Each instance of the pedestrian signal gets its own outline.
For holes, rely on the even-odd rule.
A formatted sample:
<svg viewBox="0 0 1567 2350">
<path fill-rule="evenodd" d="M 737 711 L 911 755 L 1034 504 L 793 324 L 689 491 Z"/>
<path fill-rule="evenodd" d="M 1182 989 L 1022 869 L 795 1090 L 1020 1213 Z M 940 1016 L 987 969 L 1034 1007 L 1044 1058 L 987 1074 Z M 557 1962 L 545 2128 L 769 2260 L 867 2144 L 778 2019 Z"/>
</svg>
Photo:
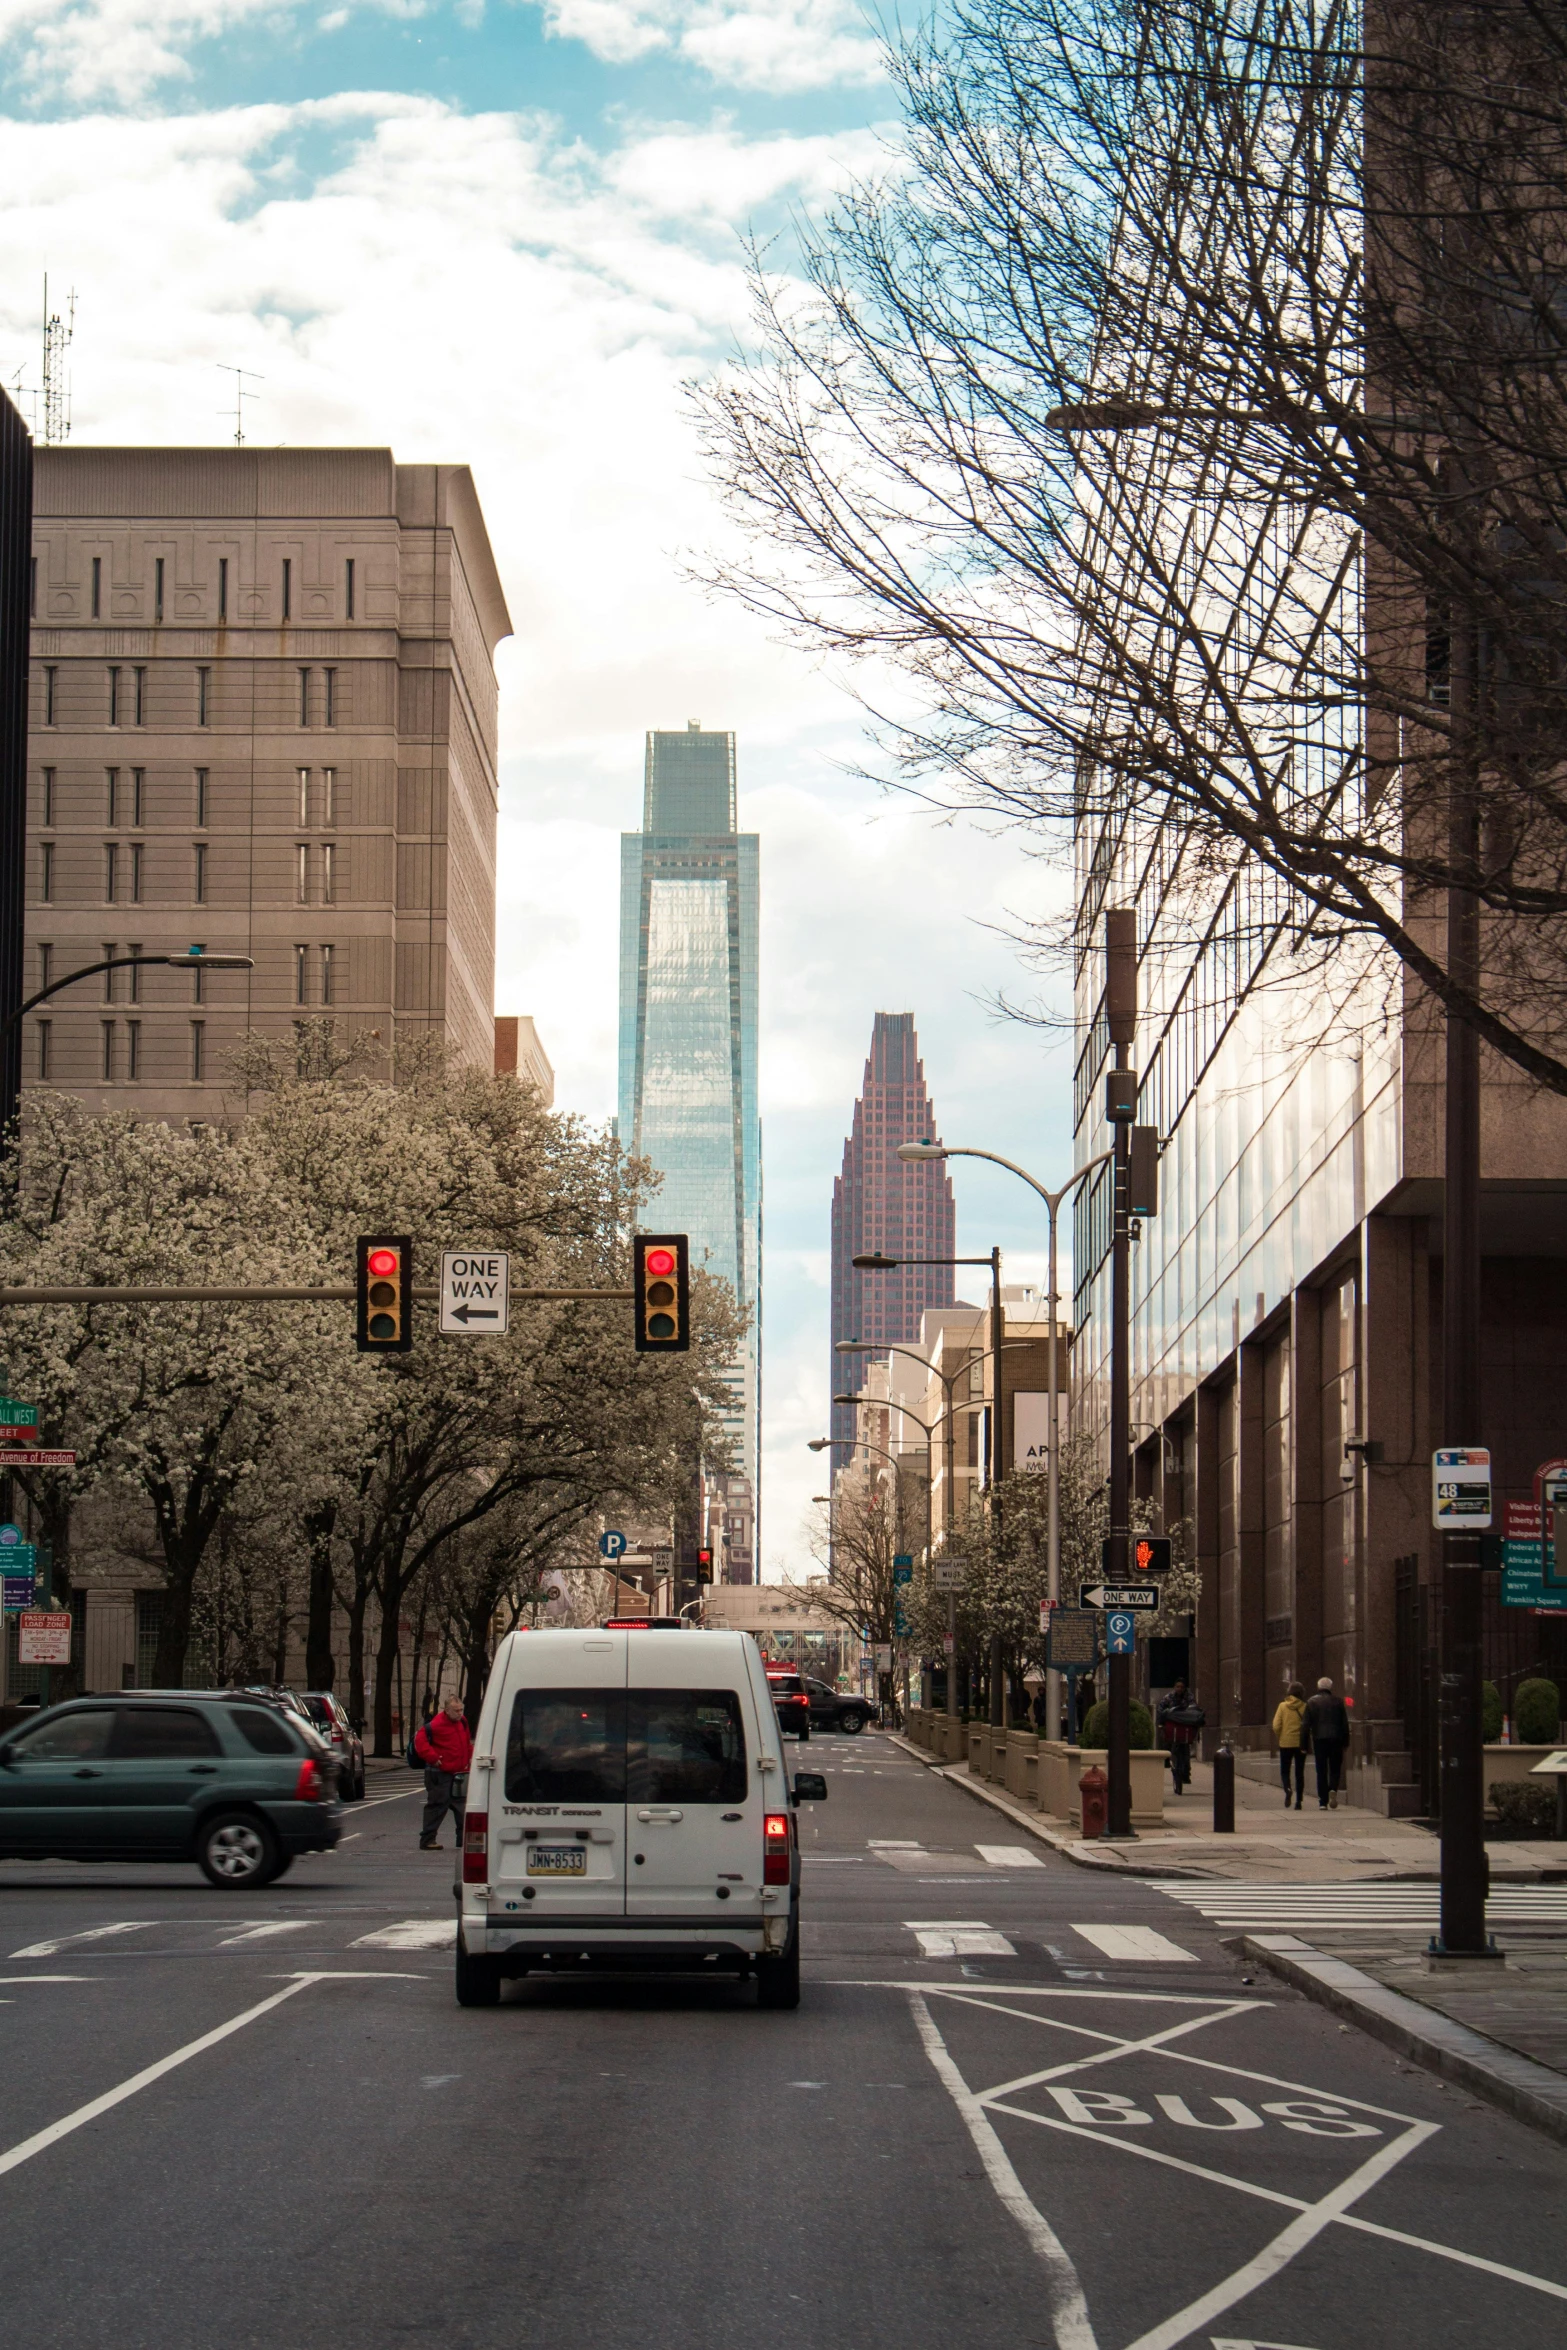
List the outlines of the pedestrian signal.
<svg viewBox="0 0 1567 2350">
<path fill-rule="evenodd" d="M 686 1351 L 689 1346 L 689 1283 L 688 1240 L 686 1235 L 657 1236 L 638 1234 L 633 1236 L 634 1343 L 638 1352 Z"/>
<path fill-rule="evenodd" d="M 1172 1544 L 1170 1538 L 1138 1535 L 1129 1544 L 1131 1572 L 1134 1579 L 1168 1572 L 1172 1565 Z"/>
<path fill-rule="evenodd" d="M 407 1236 L 367 1236 L 356 1242 L 356 1341 L 360 1352 L 407 1352 L 411 1345 L 411 1242 Z"/>
</svg>

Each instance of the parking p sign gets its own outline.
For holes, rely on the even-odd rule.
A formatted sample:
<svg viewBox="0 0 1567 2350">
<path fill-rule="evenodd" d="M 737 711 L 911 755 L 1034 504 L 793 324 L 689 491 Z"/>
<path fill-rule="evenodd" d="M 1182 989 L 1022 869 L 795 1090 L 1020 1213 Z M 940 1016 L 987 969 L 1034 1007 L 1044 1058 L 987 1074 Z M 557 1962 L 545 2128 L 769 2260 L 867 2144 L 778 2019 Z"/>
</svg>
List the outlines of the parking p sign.
<svg viewBox="0 0 1567 2350">
<path fill-rule="evenodd" d="M 1105 1645 L 1108 1656 L 1134 1654 L 1136 1618 L 1131 1611 L 1112 1610 L 1105 1616 Z"/>
</svg>

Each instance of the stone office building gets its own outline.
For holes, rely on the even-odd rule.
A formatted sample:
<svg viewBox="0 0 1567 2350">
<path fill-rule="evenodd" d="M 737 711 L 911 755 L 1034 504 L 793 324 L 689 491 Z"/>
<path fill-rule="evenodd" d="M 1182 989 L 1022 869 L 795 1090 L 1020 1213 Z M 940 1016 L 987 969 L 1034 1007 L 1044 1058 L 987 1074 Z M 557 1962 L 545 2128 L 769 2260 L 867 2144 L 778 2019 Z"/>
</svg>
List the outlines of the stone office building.
<svg viewBox="0 0 1567 2350">
<path fill-rule="evenodd" d="M 464 466 L 400 465 L 380 449 L 124 449 L 63 446 L 37 451 L 33 547 L 27 990 L 114 953 L 181 951 L 191 944 L 254 958 L 250 973 L 123 972 L 59 996 L 27 1022 L 22 1081 L 66 1088 L 92 1104 L 170 1118 L 218 1115 L 232 1047 L 247 1030 L 276 1033 L 324 1013 L 391 1046 L 410 1031 L 434 1031 L 476 1066 L 492 1065 L 497 691 L 493 653 L 511 626 L 472 477 Z"/>
</svg>

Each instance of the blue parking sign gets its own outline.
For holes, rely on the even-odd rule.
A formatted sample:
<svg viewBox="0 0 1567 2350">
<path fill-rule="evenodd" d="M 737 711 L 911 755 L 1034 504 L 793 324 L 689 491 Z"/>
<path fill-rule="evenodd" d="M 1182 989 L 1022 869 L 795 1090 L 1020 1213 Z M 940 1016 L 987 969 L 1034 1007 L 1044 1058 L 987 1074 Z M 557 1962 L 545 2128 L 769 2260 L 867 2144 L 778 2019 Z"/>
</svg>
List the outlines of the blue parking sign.
<svg viewBox="0 0 1567 2350">
<path fill-rule="evenodd" d="M 1110 1611 L 1105 1618 L 1107 1655 L 1131 1655 L 1135 1648 L 1135 1615 L 1128 1611 Z"/>
</svg>

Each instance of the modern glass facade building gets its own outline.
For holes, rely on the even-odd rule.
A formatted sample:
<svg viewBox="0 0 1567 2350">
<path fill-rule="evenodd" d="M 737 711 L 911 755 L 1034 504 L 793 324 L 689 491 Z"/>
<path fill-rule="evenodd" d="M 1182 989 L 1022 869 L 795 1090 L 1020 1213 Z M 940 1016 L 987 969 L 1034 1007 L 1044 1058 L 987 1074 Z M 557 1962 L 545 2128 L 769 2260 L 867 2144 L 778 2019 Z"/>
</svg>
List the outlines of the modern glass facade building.
<svg viewBox="0 0 1567 2350">
<path fill-rule="evenodd" d="M 664 1179 L 647 1213 L 657 1229 L 688 1232 L 694 1261 L 732 1284 L 751 1321 L 735 1369 L 730 1433 L 741 1475 L 711 1499 L 704 1518 L 710 1535 L 722 1515 L 723 1570 L 731 1580 L 751 1581 L 755 1564 L 755 1511 L 760 1399 L 761 1140 L 757 1090 L 758 964 L 758 837 L 737 832 L 735 736 L 690 725 L 684 732 L 652 732 L 647 736 L 642 830 L 622 835 L 618 1129 L 626 1148 L 651 1160 Z"/>
</svg>

